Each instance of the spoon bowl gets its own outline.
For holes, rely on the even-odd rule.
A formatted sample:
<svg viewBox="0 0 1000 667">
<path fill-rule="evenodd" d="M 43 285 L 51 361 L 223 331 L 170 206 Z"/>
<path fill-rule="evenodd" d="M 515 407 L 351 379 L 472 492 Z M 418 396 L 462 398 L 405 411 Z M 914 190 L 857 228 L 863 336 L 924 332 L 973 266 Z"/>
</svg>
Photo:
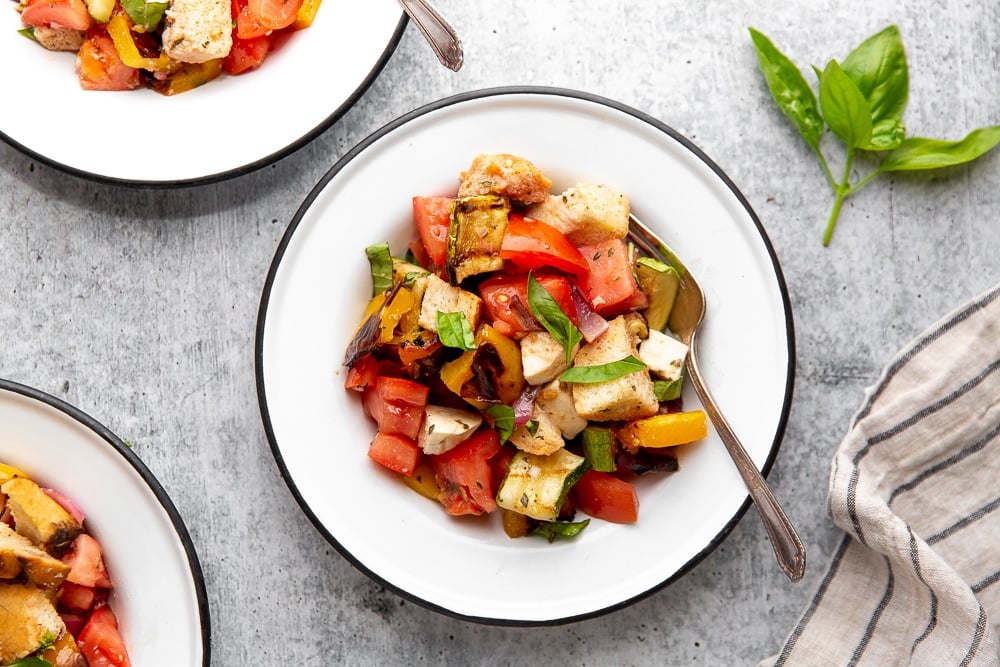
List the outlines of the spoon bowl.
<svg viewBox="0 0 1000 667">
<path fill-rule="evenodd" d="M 792 582 L 798 582 L 804 574 L 806 559 L 805 549 L 797 533 L 758 469 L 725 418 L 705 384 L 698 364 L 697 347 L 697 334 L 706 314 L 707 304 L 702 289 L 692 274 L 674 252 L 646 225 L 633 215 L 630 215 L 629 238 L 642 252 L 673 267 L 680 275 L 680 283 L 667 326 L 687 347 L 686 372 L 705 410 L 732 458 L 745 484 L 763 522 L 774 549 L 779 566 Z"/>
</svg>

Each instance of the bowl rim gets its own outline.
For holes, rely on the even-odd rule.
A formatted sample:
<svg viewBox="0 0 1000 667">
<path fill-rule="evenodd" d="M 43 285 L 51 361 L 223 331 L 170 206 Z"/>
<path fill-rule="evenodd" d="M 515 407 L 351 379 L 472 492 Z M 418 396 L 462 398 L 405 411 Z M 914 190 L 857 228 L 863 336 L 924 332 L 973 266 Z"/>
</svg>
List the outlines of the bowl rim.
<svg viewBox="0 0 1000 667">
<path fill-rule="evenodd" d="M 46 405 L 64 414 L 91 431 L 109 445 L 111 449 L 127 461 L 152 492 L 167 515 L 185 552 L 196 594 L 203 649 L 202 666 L 209 667 L 211 656 L 211 631 L 210 612 L 204 575 L 194 544 L 179 512 L 163 487 L 134 451 L 109 429 L 94 418 L 79 408 L 46 392 L 15 381 L 0 378 L 0 390 L 18 394 Z"/>
<path fill-rule="evenodd" d="M 182 188 L 211 184 L 233 179 L 251 173 L 291 155 L 312 141 L 327 130 L 353 107 L 379 76 L 398 46 L 409 22 L 409 16 L 403 11 L 391 36 L 379 57 L 354 91 L 344 99 L 340 105 L 309 131 L 280 149 L 249 163 L 223 171 L 189 178 L 158 180 L 135 180 L 95 173 L 63 163 L 32 149 L 0 130 L 0 140 L 27 156 L 61 172 L 93 182 L 123 186 L 138 189 L 159 189 Z"/>
<path fill-rule="evenodd" d="M 299 506 L 320 534 L 352 565 L 373 580 L 405 599 L 432 611 L 460 620 L 491 626 L 516 627 L 551 627 L 599 617 L 627 607 L 660 591 L 684 576 L 722 543 L 746 513 L 752 503 L 749 495 L 732 517 L 705 547 L 669 577 L 632 597 L 600 609 L 559 618 L 542 620 L 505 619 L 479 616 L 457 612 L 419 597 L 386 580 L 364 564 L 336 539 L 310 508 L 284 462 L 270 418 L 264 383 L 263 353 L 266 316 L 276 275 L 284 255 L 296 230 L 317 197 L 345 166 L 361 155 L 368 147 L 400 127 L 432 112 L 454 105 L 486 98 L 517 95 L 557 96 L 605 106 L 644 122 L 671 137 L 707 166 L 731 192 L 752 221 L 768 256 L 780 294 L 784 318 L 788 355 L 783 402 L 776 431 L 762 469 L 765 478 L 776 460 L 788 423 L 794 390 L 796 361 L 794 323 L 789 292 L 777 255 L 762 223 L 745 196 L 720 166 L 692 141 L 669 125 L 636 108 L 598 94 L 564 87 L 525 85 L 514 85 L 477 89 L 437 99 L 405 113 L 374 131 L 337 160 L 312 189 L 296 211 L 278 244 L 266 276 L 259 304 L 254 347 L 255 380 L 262 423 L 273 457 L 281 475 Z"/>
</svg>

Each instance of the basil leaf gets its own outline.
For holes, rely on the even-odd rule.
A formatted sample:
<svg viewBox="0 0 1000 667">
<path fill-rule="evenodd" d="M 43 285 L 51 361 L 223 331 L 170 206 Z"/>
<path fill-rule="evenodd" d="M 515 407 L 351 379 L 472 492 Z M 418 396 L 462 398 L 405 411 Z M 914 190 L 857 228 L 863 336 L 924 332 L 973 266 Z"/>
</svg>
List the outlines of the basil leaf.
<svg viewBox="0 0 1000 667">
<path fill-rule="evenodd" d="M 529 273 L 527 284 L 528 309 L 542 325 L 564 348 L 566 355 L 566 364 L 571 363 L 574 348 L 584 338 L 579 330 L 561 309 L 558 304 L 548 291 Z"/>
<path fill-rule="evenodd" d="M 683 376 L 673 381 L 654 381 L 654 390 L 657 400 L 661 402 L 675 400 L 681 396 L 683 385 Z"/>
<path fill-rule="evenodd" d="M 759 68 L 765 79 L 774 100 L 810 146 L 817 150 L 824 128 L 824 123 L 817 106 L 815 95 L 797 67 L 780 51 L 774 46 L 770 39 L 751 27 L 749 30 L 757 52 Z"/>
<path fill-rule="evenodd" d="M 16 31 L 24 37 L 35 40 L 34 27 L 28 26 L 30 27 L 25 27 Z"/>
<path fill-rule="evenodd" d="M 846 143 L 849 149 L 855 149 L 868 144 L 872 134 L 872 118 L 865 98 L 857 86 L 844 72 L 835 60 L 830 60 L 820 79 L 820 103 L 826 123 L 834 133 Z"/>
<path fill-rule="evenodd" d="M 164 12 L 169 6 L 170 2 L 146 2 L 143 0 L 121 0 L 122 6 L 134 24 L 142 28 L 147 32 L 151 32 L 155 30 L 162 19 Z"/>
<path fill-rule="evenodd" d="M 891 150 L 899 146 L 905 138 L 906 129 L 905 125 L 901 120 L 895 119 L 884 119 L 873 124 L 871 137 L 867 143 L 861 147 L 865 150 L 874 151 L 882 151 Z"/>
<path fill-rule="evenodd" d="M 589 518 L 579 522 L 542 522 L 530 533 L 533 535 L 544 537 L 551 543 L 558 539 L 565 539 L 574 537 L 581 533 L 589 524 Z"/>
<path fill-rule="evenodd" d="M 492 420 L 493 426 L 497 431 L 500 438 L 501 444 L 505 443 L 509 438 L 513 431 L 515 426 L 515 414 L 513 408 L 504 404 L 491 404 L 483 410 Z"/>
<path fill-rule="evenodd" d="M 959 165 L 976 159 L 996 146 L 1000 141 L 1000 125 L 976 129 L 959 141 L 948 141 L 915 137 L 904 140 L 900 146 L 886 155 L 877 169 L 878 172 L 887 172 L 931 169 Z"/>
<path fill-rule="evenodd" d="M 538 430 L 539 426 L 539 422 L 536 420 L 528 420 L 524 425 L 526 429 L 531 436 L 535 436 Z"/>
<path fill-rule="evenodd" d="M 476 350 L 475 337 L 470 324 L 464 313 L 460 312 L 452 312 L 446 313 L 438 311 L 436 315 L 436 324 L 439 338 L 443 346 L 465 350 Z"/>
<path fill-rule="evenodd" d="M 844 72 L 856 85 L 867 101 L 872 120 L 876 125 L 882 121 L 901 119 L 908 100 L 908 69 L 905 52 L 898 29 L 895 25 L 891 25 L 880 32 L 867 39 L 850 53 L 840 64 Z"/>
<path fill-rule="evenodd" d="M 573 367 L 566 370 L 559 377 L 559 381 L 588 384 L 598 383 L 612 380 L 636 372 L 646 369 L 647 365 L 632 354 L 621 360 L 598 365 Z"/>
<path fill-rule="evenodd" d="M 370 266 L 373 285 L 373 297 L 391 288 L 393 283 L 392 276 L 393 262 L 387 241 L 367 247 L 365 250 Z"/>
<path fill-rule="evenodd" d="M 47 660 L 40 657 L 26 657 L 11 663 L 9 667 L 53 667 L 52 663 Z"/>
</svg>

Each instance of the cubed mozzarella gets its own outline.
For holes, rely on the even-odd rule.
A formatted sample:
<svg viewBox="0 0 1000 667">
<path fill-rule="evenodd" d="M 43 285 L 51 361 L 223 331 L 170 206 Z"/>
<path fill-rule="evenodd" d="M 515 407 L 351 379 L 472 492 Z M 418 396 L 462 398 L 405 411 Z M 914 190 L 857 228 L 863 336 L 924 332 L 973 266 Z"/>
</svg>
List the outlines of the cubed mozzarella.
<svg viewBox="0 0 1000 667">
<path fill-rule="evenodd" d="M 418 445 L 427 454 L 441 454 L 452 449 L 471 436 L 482 423 L 482 418 L 479 414 L 469 411 L 446 407 L 429 405 L 426 409 L 423 424 L 418 437 Z"/>
<path fill-rule="evenodd" d="M 650 330 L 648 338 L 641 342 L 638 348 L 639 358 L 647 365 L 651 372 L 666 380 L 671 381 L 678 379 L 681 375 L 688 348 L 685 344 L 665 333 L 655 330 Z"/>
</svg>

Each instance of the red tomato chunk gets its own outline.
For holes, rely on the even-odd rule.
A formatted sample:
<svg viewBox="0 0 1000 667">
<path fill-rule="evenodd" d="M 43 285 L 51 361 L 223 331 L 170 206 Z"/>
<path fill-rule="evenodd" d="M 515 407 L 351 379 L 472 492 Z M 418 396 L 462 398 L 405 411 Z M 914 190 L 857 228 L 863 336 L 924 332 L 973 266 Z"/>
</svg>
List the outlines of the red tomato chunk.
<svg viewBox="0 0 1000 667">
<path fill-rule="evenodd" d="M 493 467 L 490 460 L 502 449 L 499 436 L 495 430 L 490 428 L 482 428 L 468 439 L 446 453 L 431 457 L 431 461 L 441 493 L 439 498 L 449 514 L 456 515 L 470 514 L 477 515 L 495 511 L 497 507 L 494 498 Z"/>
<path fill-rule="evenodd" d="M 606 473 L 588 470 L 575 485 L 573 489 L 577 509 L 593 517 L 616 523 L 636 523 L 638 516 L 638 499 L 635 488 L 632 484 Z"/>
<path fill-rule="evenodd" d="M 581 253 L 559 230 L 545 223 L 528 218 L 512 212 L 509 216 L 506 232 L 502 242 L 500 256 L 522 270 L 531 270 L 549 267 L 578 276 L 584 275 L 588 270 L 588 265 Z"/>
<path fill-rule="evenodd" d="M 640 289 L 633 276 L 631 259 L 625 241 L 621 239 L 612 239 L 607 241 L 579 248 L 581 253 L 589 265 L 589 271 L 581 282 L 581 289 L 596 312 L 606 317 L 614 316 L 630 311 L 644 308 L 647 303 L 647 297 Z"/>
<path fill-rule="evenodd" d="M 406 476 L 413 476 L 422 455 L 420 448 L 412 439 L 402 435 L 379 431 L 370 446 L 368 456 L 376 462 L 393 471 Z"/>
<path fill-rule="evenodd" d="M 451 209 L 454 198 L 450 197 L 414 197 L 412 201 L 414 218 L 420 239 L 429 260 L 436 267 L 441 267 L 445 265 L 447 253 L 448 232 L 450 227 Z"/>
<path fill-rule="evenodd" d="M 118 628 L 117 619 L 109 606 L 102 606 L 95 610 L 80 633 L 78 640 L 78 644 L 90 667 L 130 667 L 131 663 L 128 657 L 124 642 Z"/>
<path fill-rule="evenodd" d="M 402 378 L 378 377 L 373 386 L 369 387 L 363 394 L 363 407 L 366 413 L 376 421 L 380 432 L 387 434 L 401 434 L 413 440 L 417 438 L 427 403 L 429 391 L 428 387 L 418 382 Z"/>
</svg>

